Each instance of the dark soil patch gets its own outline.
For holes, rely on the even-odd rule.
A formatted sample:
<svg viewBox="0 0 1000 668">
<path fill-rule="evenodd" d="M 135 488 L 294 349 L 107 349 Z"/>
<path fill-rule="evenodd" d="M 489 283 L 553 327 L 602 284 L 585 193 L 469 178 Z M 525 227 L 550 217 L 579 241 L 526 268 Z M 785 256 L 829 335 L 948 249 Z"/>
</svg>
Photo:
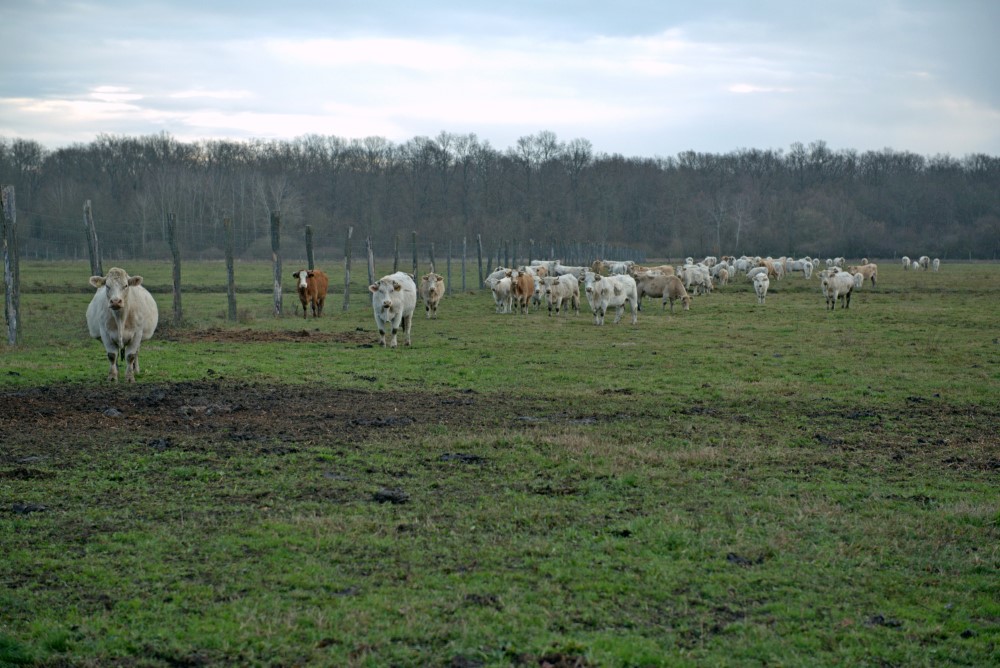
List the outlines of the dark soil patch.
<svg viewBox="0 0 1000 668">
<path fill-rule="evenodd" d="M 373 331 L 323 332 L 310 325 L 304 328 L 276 331 L 267 331 L 249 328 L 239 329 L 210 328 L 201 330 L 158 328 L 157 338 L 170 341 L 204 343 L 258 343 L 293 342 L 316 343 L 369 344 L 377 340 L 377 334 Z"/>
<path fill-rule="evenodd" d="M 50 465 L 92 444 L 134 442 L 153 452 L 211 447 L 217 452 L 253 449 L 282 455 L 310 443 L 357 442 L 392 431 L 401 432 L 441 425 L 458 429 L 488 429 L 502 424 L 518 413 L 512 401 L 501 396 L 487 397 L 458 392 L 454 395 L 372 391 L 303 386 L 291 387 L 214 381 L 148 385 L 55 385 L 0 392 L 0 478 L 25 479 L 50 476 L 50 472 L 28 463 L 43 455 Z"/>
</svg>

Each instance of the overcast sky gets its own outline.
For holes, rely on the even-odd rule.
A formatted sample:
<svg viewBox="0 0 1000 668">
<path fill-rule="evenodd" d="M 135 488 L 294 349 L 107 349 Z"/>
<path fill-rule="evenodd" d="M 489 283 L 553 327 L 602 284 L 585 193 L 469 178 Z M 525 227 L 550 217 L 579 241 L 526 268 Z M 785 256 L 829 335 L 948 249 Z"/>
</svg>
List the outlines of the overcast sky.
<svg viewBox="0 0 1000 668">
<path fill-rule="evenodd" d="M 1 0 L 0 137 L 34 139 L 52 148 L 93 140 L 98 134 L 145 135 L 165 131 L 182 141 L 210 138 L 292 138 L 310 133 L 355 138 L 378 136 L 400 143 L 417 136 L 473 133 L 502 151 L 520 138 L 546 129 L 562 140 L 588 138 L 597 152 L 665 158 L 686 150 L 723 153 L 741 148 L 786 149 L 794 142 L 826 141 L 831 149 L 878 150 L 887 147 L 929 155 L 1000 154 L 1000 0 L 746 0 L 547 2 L 540 0 L 388 1 L 126 0 Z"/>
</svg>

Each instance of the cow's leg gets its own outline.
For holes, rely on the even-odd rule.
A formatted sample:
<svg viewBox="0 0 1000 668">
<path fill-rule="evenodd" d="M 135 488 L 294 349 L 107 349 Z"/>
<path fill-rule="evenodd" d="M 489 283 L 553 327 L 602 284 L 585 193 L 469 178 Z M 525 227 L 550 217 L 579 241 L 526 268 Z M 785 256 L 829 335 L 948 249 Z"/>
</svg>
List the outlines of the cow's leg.
<svg viewBox="0 0 1000 668">
<path fill-rule="evenodd" d="M 126 367 L 126 382 L 135 383 L 135 373 L 137 369 L 137 352 L 130 352 L 125 355 Z"/>
<path fill-rule="evenodd" d="M 106 354 L 110 364 L 108 380 L 111 381 L 117 382 L 119 373 L 117 366 L 118 353 L 117 350 L 108 350 Z"/>
<path fill-rule="evenodd" d="M 307 315 L 309 308 L 309 304 L 308 300 L 301 300 L 303 315 L 304 320 L 307 316 Z"/>
<path fill-rule="evenodd" d="M 413 320 L 412 315 L 403 317 L 402 321 L 402 325 L 405 335 L 405 345 L 410 346 L 411 344 L 411 334 L 412 320 Z"/>
</svg>

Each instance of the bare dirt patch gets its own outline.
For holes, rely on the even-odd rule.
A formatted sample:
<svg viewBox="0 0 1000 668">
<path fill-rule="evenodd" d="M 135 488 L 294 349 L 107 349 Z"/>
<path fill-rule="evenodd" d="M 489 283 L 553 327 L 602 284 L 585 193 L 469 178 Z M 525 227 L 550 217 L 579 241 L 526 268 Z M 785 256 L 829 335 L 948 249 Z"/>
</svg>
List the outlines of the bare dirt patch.
<svg viewBox="0 0 1000 668">
<path fill-rule="evenodd" d="M 454 394 L 372 391 L 304 386 L 283 386 L 204 381 L 146 385 L 55 385 L 0 392 L 0 440 L 4 445 L 0 462 L 23 477 L 49 458 L 93 442 L 142 442 L 157 450 L 203 442 L 218 452 L 231 448 L 272 448 L 281 443 L 293 447 L 317 443 L 354 442 L 377 436 L 414 433 L 435 425 L 482 429 L 498 426 L 518 411 L 502 397 L 482 397 L 473 391 L 456 390 Z"/>
<path fill-rule="evenodd" d="M 270 331 L 247 328 L 236 329 L 212 328 L 198 330 L 178 329 L 159 327 L 156 338 L 170 341 L 200 343 L 274 343 L 297 342 L 320 343 L 337 343 L 358 345 L 375 344 L 378 340 L 377 333 L 360 329 L 346 332 L 323 332 L 317 329 L 302 328 L 283 331 Z"/>
</svg>

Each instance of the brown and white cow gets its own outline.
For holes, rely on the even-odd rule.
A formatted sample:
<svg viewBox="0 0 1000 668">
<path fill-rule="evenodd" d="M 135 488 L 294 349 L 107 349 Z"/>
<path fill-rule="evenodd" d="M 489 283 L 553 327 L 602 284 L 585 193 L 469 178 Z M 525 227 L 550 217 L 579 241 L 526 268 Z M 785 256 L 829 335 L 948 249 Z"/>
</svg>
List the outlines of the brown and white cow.
<svg viewBox="0 0 1000 668">
<path fill-rule="evenodd" d="M 297 280 L 297 291 L 303 310 L 303 317 L 307 318 L 307 311 L 311 308 L 314 317 L 321 316 L 328 289 L 328 277 L 322 270 L 316 269 L 308 270 L 304 269 L 291 274 Z"/>
<path fill-rule="evenodd" d="M 110 365 L 108 380 L 118 381 L 118 362 L 119 354 L 126 363 L 126 380 L 134 383 L 135 375 L 139 370 L 138 355 L 141 342 L 152 337 L 158 322 L 158 310 L 154 298 L 141 284 L 142 276 L 129 276 L 125 270 L 116 267 L 109 270 L 106 277 L 92 276 L 88 282 L 97 289 L 86 311 L 89 334 L 103 342 Z"/>
<path fill-rule="evenodd" d="M 426 318 L 436 317 L 438 306 L 445 292 L 445 287 L 444 277 L 438 274 L 432 272 L 422 276 L 419 291 L 420 296 L 425 304 Z"/>
</svg>

